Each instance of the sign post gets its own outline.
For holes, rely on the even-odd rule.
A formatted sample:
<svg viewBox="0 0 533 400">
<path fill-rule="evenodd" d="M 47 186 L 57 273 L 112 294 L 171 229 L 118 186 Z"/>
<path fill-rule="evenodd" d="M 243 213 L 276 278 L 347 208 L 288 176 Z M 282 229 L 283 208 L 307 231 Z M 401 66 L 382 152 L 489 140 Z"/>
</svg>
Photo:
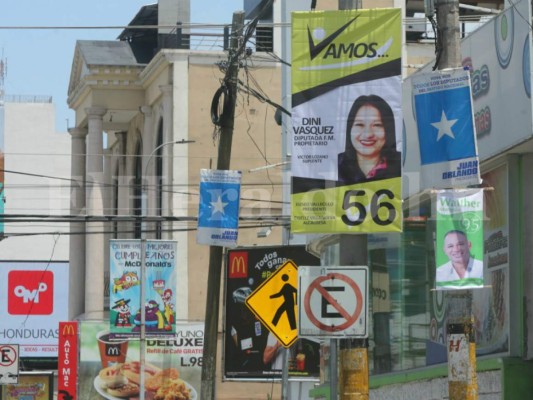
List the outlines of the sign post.
<svg viewBox="0 0 533 400">
<path fill-rule="evenodd" d="M 18 384 L 19 368 L 19 344 L 2 344 L 0 347 L 0 384 L 4 385 L 9 384 Z"/>
<path fill-rule="evenodd" d="M 344 267 L 301 267 L 299 271 L 299 335 L 308 337 L 312 336 L 327 337 L 339 337 L 366 338 L 368 334 L 368 311 L 367 307 L 368 299 L 368 268 L 364 266 L 346 266 Z"/>
</svg>

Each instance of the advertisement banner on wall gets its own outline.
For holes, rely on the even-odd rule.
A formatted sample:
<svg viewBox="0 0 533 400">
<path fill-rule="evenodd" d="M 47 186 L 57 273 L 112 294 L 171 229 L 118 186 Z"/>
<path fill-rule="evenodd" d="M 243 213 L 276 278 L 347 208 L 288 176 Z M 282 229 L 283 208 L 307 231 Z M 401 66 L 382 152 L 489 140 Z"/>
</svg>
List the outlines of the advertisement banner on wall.
<svg viewBox="0 0 533 400">
<path fill-rule="evenodd" d="M 78 321 L 71 321 L 69 322 L 59 322 L 59 338 L 58 361 L 58 372 L 57 387 L 60 398 L 67 398 L 71 400 L 77 400 L 78 364 Z"/>
<path fill-rule="evenodd" d="M 240 196 L 241 171 L 221 170 L 214 170 L 200 169 L 200 195 L 198 219 L 197 240 L 198 244 L 218 246 L 233 247 L 237 246 Z"/>
<path fill-rule="evenodd" d="M 128 340 L 116 341 L 109 341 L 109 324 L 105 321 L 81 321 L 80 326 L 80 349 L 79 392 L 83 394 L 83 400 L 99 400 L 104 399 L 113 400 L 123 398 L 138 398 L 140 389 L 140 358 L 139 341 Z M 176 335 L 171 338 L 155 338 L 146 340 L 145 367 L 145 399 L 170 398 L 194 400 L 200 399 L 201 375 L 201 366 L 203 361 L 204 327 L 203 322 L 193 322 L 177 321 L 176 326 Z"/>
<path fill-rule="evenodd" d="M 143 272 L 141 256 L 141 240 L 110 240 L 110 325 L 111 333 L 114 338 L 138 338 L 140 333 L 141 319 L 141 303 L 145 306 L 146 335 L 152 336 L 172 335 L 175 331 L 175 298 L 174 293 L 177 281 L 177 270 L 176 266 L 177 254 L 177 241 L 147 240 L 145 244 L 145 267 Z M 141 277 L 146 272 L 145 283 L 145 300 L 141 299 Z"/>
<path fill-rule="evenodd" d="M 35 357 L 40 358 L 57 357 L 58 353 L 59 322 L 68 318 L 68 270 L 69 264 L 65 262 L 14 262 L 0 261 L 0 342 L 7 343 L 15 343 L 20 345 L 20 357 L 31 358 Z"/>
<path fill-rule="evenodd" d="M 54 376 L 53 372 L 25 372 L 20 374 L 18 384 L 11 384 L 2 386 L 0 391 L 2 400 L 53 400 L 54 398 Z"/>
<path fill-rule="evenodd" d="M 414 101 L 420 148 L 421 167 L 423 187 L 440 189 L 465 187 L 481 183 L 472 104 L 470 73 L 462 68 L 415 74 L 412 79 Z"/>
<path fill-rule="evenodd" d="M 364 10 L 312 12 L 294 12 L 292 16 L 292 152 L 291 232 L 296 233 L 326 233 L 383 232 L 402 231 L 401 184 L 402 113 L 401 96 L 401 14 L 399 9 Z"/>
<path fill-rule="evenodd" d="M 442 191 L 437 194 L 436 260 L 437 264 L 436 277 L 436 289 L 451 289 L 482 288 L 484 283 L 483 276 L 483 190 L 474 189 L 461 191 Z"/>
<path fill-rule="evenodd" d="M 239 248 L 228 251 L 225 262 L 226 280 L 224 320 L 224 378 L 230 380 L 248 380 L 281 379 L 282 369 L 282 353 L 285 349 L 245 304 L 247 297 L 261 285 L 290 259 L 296 264 L 316 266 L 320 265 L 320 260 L 306 251 L 304 246 L 282 246 L 274 247 Z M 318 342 L 305 339 L 297 339 L 288 350 L 289 364 L 289 377 L 319 377 L 319 354 L 320 346 Z"/>
</svg>

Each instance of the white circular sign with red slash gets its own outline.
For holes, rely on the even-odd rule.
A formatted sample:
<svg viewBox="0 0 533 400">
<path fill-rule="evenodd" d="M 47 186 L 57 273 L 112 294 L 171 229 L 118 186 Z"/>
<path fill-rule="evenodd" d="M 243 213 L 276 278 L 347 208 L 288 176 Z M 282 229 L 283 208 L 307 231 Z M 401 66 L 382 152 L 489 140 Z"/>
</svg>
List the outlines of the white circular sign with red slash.
<svg viewBox="0 0 533 400">
<path fill-rule="evenodd" d="M 298 336 L 351 337 L 364 338 L 368 336 L 367 316 L 368 290 L 368 270 L 367 266 L 315 267 L 299 267 L 299 301 L 298 307 L 299 313 Z"/>
<path fill-rule="evenodd" d="M 0 344 L 0 384 L 7 384 L 18 383 L 19 361 L 19 345 L 4 344 Z"/>
</svg>

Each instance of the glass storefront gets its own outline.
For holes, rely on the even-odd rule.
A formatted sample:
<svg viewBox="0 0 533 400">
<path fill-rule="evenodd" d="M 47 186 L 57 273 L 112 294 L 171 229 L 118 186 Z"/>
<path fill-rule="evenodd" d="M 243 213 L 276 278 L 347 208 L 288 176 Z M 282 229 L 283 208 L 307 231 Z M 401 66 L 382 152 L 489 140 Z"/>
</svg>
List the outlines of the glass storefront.
<svg viewBox="0 0 533 400">
<path fill-rule="evenodd" d="M 484 287 L 479 289 L 456 291 L 435 290 L 435 254 L 436 250 L 434 213 L 430 196 L 421 199 L 414 213 L 412 208 L 405 214 L 403 234 L 367 235 L 367 259 L 371 277 L 369 303 L 369 318 L 370 328 L 368 361 L 371 375 L 376 375 L 413 369 L 446 362 L 447 352 L 445 343 L 447 334 L 446 328 L 451 316 L 457 316 L 457 307 L 465 303 L 465 310 L 460 310 L 459 314 L 469 313 L 473 319 L 476 332 L 476 348 L 478 356 L 509 353 L 509 276 L 508 165 L 503 165 L 486 173 L 482 177 L 486 187 L 485 194 L 484 249 Z M 340 243 L 326 245 L 321 257 L 323 265 L 339 265 Z"/>
</svg>

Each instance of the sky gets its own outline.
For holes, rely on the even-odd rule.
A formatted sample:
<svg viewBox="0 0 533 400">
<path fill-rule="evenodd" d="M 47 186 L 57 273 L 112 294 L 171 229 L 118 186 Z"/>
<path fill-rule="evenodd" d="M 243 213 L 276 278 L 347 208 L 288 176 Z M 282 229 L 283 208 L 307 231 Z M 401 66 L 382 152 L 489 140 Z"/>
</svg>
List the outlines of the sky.
<svg viewBox="0 0 533 400">
<path fill-rule="evenodd" d="M 0 12 L 0 57 L 7 62 L 7 71 L 4 82 L 6 95 L 35 95 L 52 96 L 56 111 L 56 130 L 66 132 L 67 128 L 75 125 L 74 114 L 67 106 L 67 93 L 76 40 L 115 40 L 122 29 L 14 29 L 13 27 L 86 27 L 125 26 L 130 22 L 142 6 L 155 3 L 155 0 L 3 0 Z M 243 9 L 243 0 L 191 0 L 191 23 L 231 23 L 233 12 Z"/>
</svg>

